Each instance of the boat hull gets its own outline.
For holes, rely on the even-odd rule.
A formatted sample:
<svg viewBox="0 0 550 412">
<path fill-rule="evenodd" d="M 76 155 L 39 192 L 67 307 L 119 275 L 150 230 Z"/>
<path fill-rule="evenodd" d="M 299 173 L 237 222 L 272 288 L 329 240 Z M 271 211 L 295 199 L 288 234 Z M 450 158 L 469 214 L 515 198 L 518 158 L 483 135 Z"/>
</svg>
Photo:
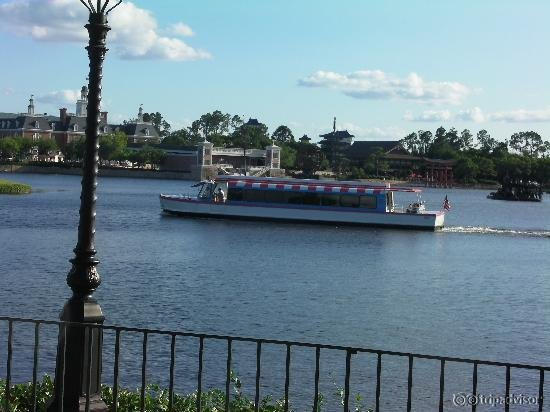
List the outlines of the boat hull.
<svg viewBox="0 0 550 412">
<path fill-rule="evenodd" d="M 429 212 L 418 214 L 396 213 L 385 213 L 365 211 L 359 211 L 355 209 L 344 210 L 340 208 L 312 207 L 293 207 L 289 205 L 245 204 L 241 202 L 212 203 L 199 201 L 193 198 L 187 198 L 179 196 L 161 195 L 160 202 L 162 210 L 167 213 L 177 215 L 197 217 L 250 220 L 278 221 L 323 224 L 388 227 L 433 230 L 442 229 L 444 222 L 444 212 Z"/>
</svg>

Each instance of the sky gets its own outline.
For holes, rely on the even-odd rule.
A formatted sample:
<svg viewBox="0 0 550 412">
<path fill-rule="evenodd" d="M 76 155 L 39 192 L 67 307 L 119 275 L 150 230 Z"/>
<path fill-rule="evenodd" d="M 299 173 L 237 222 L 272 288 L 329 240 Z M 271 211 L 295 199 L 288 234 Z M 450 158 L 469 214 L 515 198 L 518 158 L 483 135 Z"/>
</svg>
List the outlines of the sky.
<svg viewBox="0 0 550 412">
<path fill-rule="evenodd" d="M 550 140 L 550 56 L 548 52 L 550 5 L 549 0 L 444 0 L 126 0 L 109 15 L 108 51 L 104 66 L 102 110 L 107 110 L 112 124 L 136 117 L 140 103 L 146 112 L 161 112 L 175 130 L 214 110 L 260 120 L 273 132 L 278 125 L 288 125 L 297 137 L 307 134 L 315 141 L 332 129 L 333 116 L 337 118 L 337 129 L 347 129 L 358 140 L 399 140 L 412 131 L 444 128 L 486 130 L 497 140 L 506 140 L 516 131 L 533 130 Z M 58 114 L 60 106 L 74 113 L 76 99 L 88 75 L 85 28 L 88 12 L 79 0 L 0 0 L 0 41 L 3 57 L 0 66 L 0 112 L 25 112 L 31 94 L 35 96 L 36 112 Z"/>
</svg>

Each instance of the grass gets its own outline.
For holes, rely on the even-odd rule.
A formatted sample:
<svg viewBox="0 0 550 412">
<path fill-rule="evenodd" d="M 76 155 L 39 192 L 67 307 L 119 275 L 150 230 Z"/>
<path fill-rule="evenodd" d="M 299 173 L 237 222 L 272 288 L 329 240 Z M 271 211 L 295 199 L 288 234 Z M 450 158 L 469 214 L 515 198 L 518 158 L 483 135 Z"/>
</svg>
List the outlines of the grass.
<svg viewBox="0 0 550 412">
<path fill-rule="evenodd" d="M 0 194 L 27 194 L 31 192 L 31 186 L 26 184 L 18 183 L 0 179 Z"/>
</svg>

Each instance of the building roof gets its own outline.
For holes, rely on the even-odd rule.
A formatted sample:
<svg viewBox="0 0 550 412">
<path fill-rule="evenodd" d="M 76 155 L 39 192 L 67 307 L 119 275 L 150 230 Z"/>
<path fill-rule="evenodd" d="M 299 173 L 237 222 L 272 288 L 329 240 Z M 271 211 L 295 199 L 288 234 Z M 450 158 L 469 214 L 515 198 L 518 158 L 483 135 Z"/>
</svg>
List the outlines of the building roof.
<svg viewBox="0 0 550 412">
<path fill-rule="evenodd" d="M 340 131 L 335 131 L 321 135 L 319 136 L 327 140 L 334 140 L 349 139 L 354 137 L 354 135 L 351 135 L 347 130 L 344 130 Z"/>
<path fill-rule="evenodd" d="M 132 137 L 152 139 L 161 139 L 156 129 L 152 123 L 144 122 L 138 122 L 134 123 L 128 123 L 122 125 L 112 126 L 116 132 L 119 130 L 125 133 L 128 137 Z"/>
<path fill-rule="evenodd" d="M 372 154 L 376 152 L 377 149 L 382 149 L 383 152 L 387 154 L 391 152 L 393 154 L 402 154 L 404 155 L 408 153 L 403 147 L 400 141 L 355 141 L 349 148 L 347 152 L 348 156 L 354 159 L 365 159 Z"/>
<path fill-rule="evenodd" d="M 248 126 L 259 126 L 262 124 L 255 118 L 249 118 L 249 120 L 243 125 Z"/>
</svg>

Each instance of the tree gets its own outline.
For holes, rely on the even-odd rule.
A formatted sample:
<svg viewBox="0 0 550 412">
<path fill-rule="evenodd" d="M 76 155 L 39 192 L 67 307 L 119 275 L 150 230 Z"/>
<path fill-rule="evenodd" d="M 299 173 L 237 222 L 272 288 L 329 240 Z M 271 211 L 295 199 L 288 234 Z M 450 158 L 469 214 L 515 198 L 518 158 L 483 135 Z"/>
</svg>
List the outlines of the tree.
<svg viewBox="0 0 550 412">
<path fill-rule="evenodd" d="M 424 155 L 428 153 L 430 147 L 433 142 L 433 136 L 431 131 L 427 131 L 419 130 L 418 133 L 418 137 L 420 148 L 420 154 Z"/>
<path fill-rule="evenodd" d="M 435 136 L 434 143 L 440 143 L 445 141 L 446 139 L 446 129 L 441 126 L 436 130 Z"/>
<path fill-rule="evenodd" d="M 21 142 L 15 138 L 7 137 L 0 140 L 0 153 L 2 158 L 13 158 L 19 154 L 21 150 Z"/>
<path fill-rule="evenodd" d="M 464 129 L 461 133 L 458 142 L 459 146 L 459 150 L 463 151 L 471 149 L 473 146 L 473 135 L 468 129 Z"/>
<path fill-rule="evenodd" d="M 105 135 L 100 136 L 99 139 L 100 142 L 99 153 L 100 158 L 104 160 L 113 160 L 118 157 L 120 153 L 124 151 L 127 146 L 127 136 L 123 132 L 117 131 L 117 132 Z"/>
<path fill-rule="evenodd" d="M 64 151 L 65 156 L 67 160 L 75 161 L 82 160 L 84 156 L 85 148 L 85 138 L 79 138 L 72 141 L 65 146 Z"/>
<path fill-rule="evenodd" d="M 466 183 L 474 182 L 478 174 L 479 170 L 477 166 L 470 158 L 466 157 L 461 157 L 457 162 L 453 168 L 453 172 L 456 178 Z"/>
<path fill-rule="evenodd" d="M 56 141 L 51 139 L 41 139 L 36 142 L 36 146 L 38 147 L 38 153 L 41 155 L 45 155 L 49 153 L 51 151 L 58 149 L 58 147 Z"/>
<path fill-rule="evenodd" d="M 497 141 L 493 138 L 490 135 L 487 131 L 483 129 L 478 132 L 476 137 L 477 139 L 478 145 L 481 151 L 487 154 L 492 153 L 493 151 L 497 146 Z"/>
<path fill-rule="evenodd" d="M 298 143 L 296 148 L 297 152 L 295 165 L 297 170 L 302 170 L 302 177 L 313 177 L 316 171 L 321 170 L 324 159 L 325 160 L 323 155 L 320 149 L 317 145 L 309 143 L 302 142 Z"/>
<path fill-rule="evenodd" d="M 143 120 L 146 122 L 151 122 L 161 137 L 165 137 L 169 135 L 171 129 L 171 125 L 164 119 L 161 113 L 158 112 L 154 113 L 143 113 Z"/>
<path fill-rule="evenodd" d="M 296 165 L 297 150 L 290 146 L 286 144 L 281 144 L 281 167 L 285 169 L 294 169 Z"/>
<path fill-rule="evenodd" d="M 510 147 L 518 152 L 531 157 L 538 157 L 540 153 L 544 153 L 545 147 L 544 143 L 541 136 L 537 133 L 532 131 L 524 131 L 515 133 L 511 136 L 510 143 Z"/>
<path fill-rule="evenodd" d="M 170 133 L 170 135 L 164 138 L 160 146 L 176 146 L 181 147 L 194 146 L 203 140 L 201 137 L 192 133 L 187 129 L 181 129 Z"/>
<path fill-rule="evenodd" d="M 274 140 L 275 140 L 280 143 L 285 143 L 294 142 L 295 140 L 293 133 L 292 133 L 291 129 L 284 125 L 281 125 L 274 131 L 272 136 Z"/>
<path fill-rule="evenodd" d="M 264 148 L 272 143 L 269 137 L 267 125 L 261 123 L 258 125 L 251 125 L 243 124 L 231 134 L 231 144 L 233 147 L 250 148 Z"/>
<path fill-rule="evenodd" d="M 460 138 L 458 134 L 458 132 L 454 127 L 445 133 L 445 141 L 449 143 L 453 149 L 458 151 L 461 147 Z"/>
<path fill-rule="evenodd" d="M 418 136 L 417 133 L 413 132 L 414 133 L 411 133 L 401 140 L 402 145 L 412 154 L 418 154 L 418 149 L 420 145 L 420 141 Z"/>
</svg>

